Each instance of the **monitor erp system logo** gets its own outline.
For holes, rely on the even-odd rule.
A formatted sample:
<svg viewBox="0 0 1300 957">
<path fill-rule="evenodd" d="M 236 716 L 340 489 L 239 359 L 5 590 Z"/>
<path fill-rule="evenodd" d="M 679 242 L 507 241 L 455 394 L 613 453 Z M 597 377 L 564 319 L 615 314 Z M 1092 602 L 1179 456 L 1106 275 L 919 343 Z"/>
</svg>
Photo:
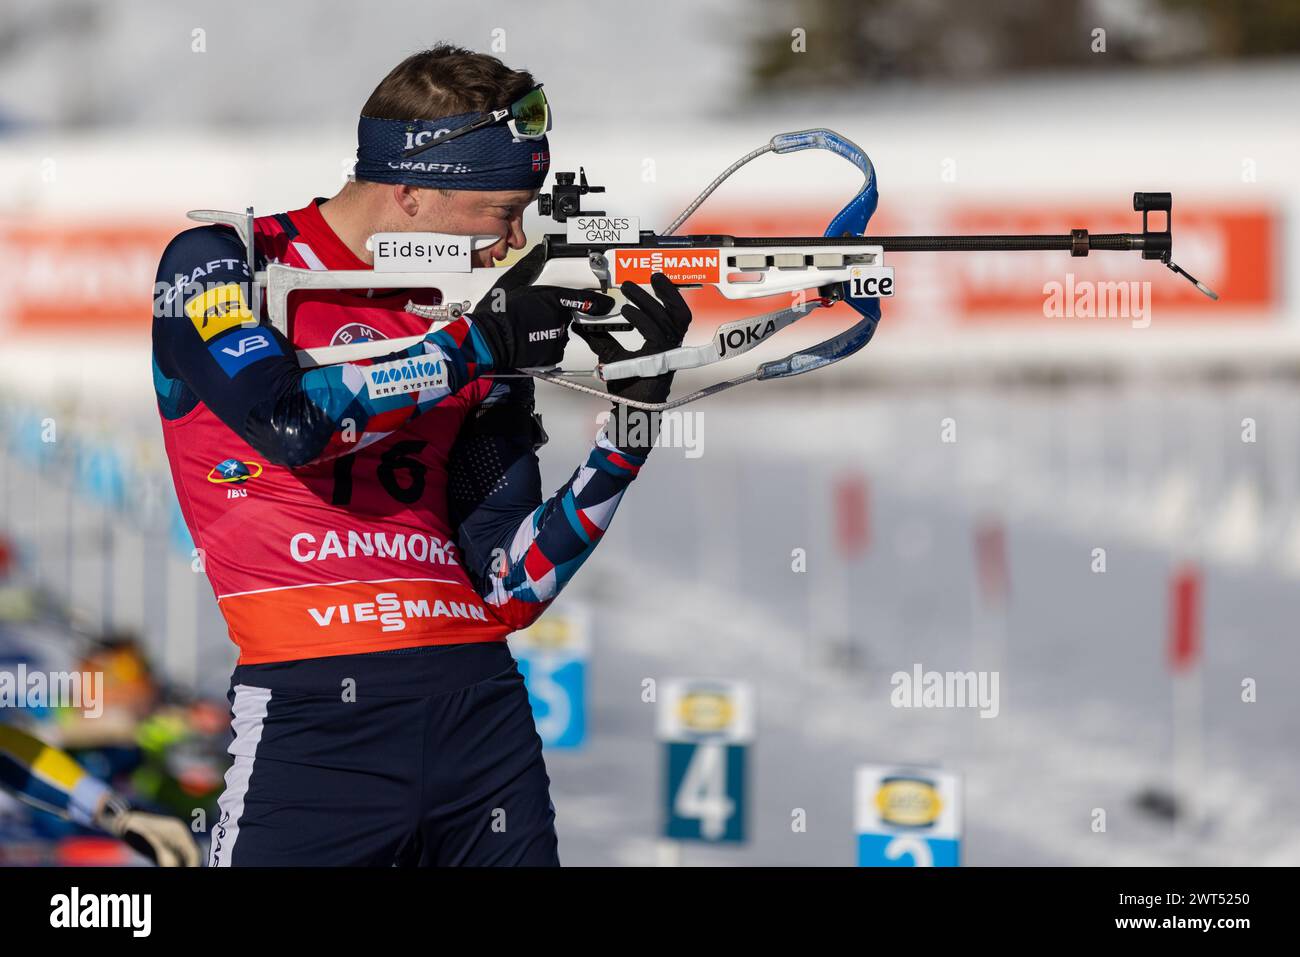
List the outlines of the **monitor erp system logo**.
<svg viewBox="0 0 1300 957">
<path fill-rule="evenodd" d="M 399 359 L 366 367 L 366 381 L 368 394 L 374 399 L 401 394 L 436 389 L 444 390 L 448 388 L 448 375 L 442 359 L 420 356 Z"/>
</svg>

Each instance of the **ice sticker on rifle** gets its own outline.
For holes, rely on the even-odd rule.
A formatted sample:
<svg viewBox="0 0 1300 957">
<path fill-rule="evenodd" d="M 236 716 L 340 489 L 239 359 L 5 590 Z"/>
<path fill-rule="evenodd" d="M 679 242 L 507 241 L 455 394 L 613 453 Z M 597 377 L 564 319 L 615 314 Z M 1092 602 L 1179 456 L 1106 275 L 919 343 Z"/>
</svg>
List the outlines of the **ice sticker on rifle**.
<svg viewBox="0 0 1300 957">
<path fill-rule="evenodd" d="M 367 242 L 367 247 L 374 253 L 374 271 L 385 272 L 404 271 L 427 272 L 468 272 L 472 269 L 470 255 L 474 245 L 474 237 L 422 232 L 396 233 L 374 233 Z"/>
<path fill-rule="evenodd" d="M 852 268 L 850 274 L 850 294 L 853 298 L 892 297 L 894 293 L 894 267 L 882 266 L 875 267 L 861 266 Z"/>
<path fill-rule="evenodd" d="M 718 249 L 683 248 L 679 249 L 619 249 L 614 251 L 614 283 L 630 282 L 648 285 L 652 274 L 660 271 L 671 281 L 678 284 L 710 284 L 719 282 L 720 266 L 720 253 Z"/>
<path fill-rule="evenodd" d="M 566 224 L 566 240 L 572 244 L 602 243 L 621 244 L 636 244 L 640 239 L 639 217 L 594 215 L 582 215 L 569 218 Z"/>
<path fill-rule="evenodd" d="M 448 379 L 442 360 L 424 357 L 402 359 L 371 366 L 365 368 L 368 395 L 374 398 L 383 397 L 435 388 L 447 388 Z"/>
</svg>

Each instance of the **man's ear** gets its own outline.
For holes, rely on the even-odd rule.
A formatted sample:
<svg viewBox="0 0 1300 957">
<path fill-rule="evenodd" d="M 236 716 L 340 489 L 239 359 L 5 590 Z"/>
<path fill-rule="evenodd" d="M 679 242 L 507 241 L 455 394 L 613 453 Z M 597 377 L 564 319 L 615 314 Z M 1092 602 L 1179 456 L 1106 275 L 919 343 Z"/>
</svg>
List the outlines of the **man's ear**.
<svg viewBox="0 0 1300 957">
<path fill-rule="evenodd" d="M 392 196 L 397 206 L 409 217 L 413 218 L 419 214 L 422 198 L 420 189 L 406 184 L 395 184 L 392 188 Z"/>
</svg>

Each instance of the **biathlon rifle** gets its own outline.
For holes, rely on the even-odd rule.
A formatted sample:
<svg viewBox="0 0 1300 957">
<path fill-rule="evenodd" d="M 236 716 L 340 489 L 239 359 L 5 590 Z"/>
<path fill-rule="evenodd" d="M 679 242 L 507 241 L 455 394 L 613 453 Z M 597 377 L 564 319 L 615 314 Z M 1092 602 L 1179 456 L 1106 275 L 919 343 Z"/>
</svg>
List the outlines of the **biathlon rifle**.
<svg viewBox="0 0 1300 957">
<path fill-rule="evenodd" d="M 880 318 L 880 299 L 894 295 L 892 268 L 884 265 L 885 252 L 1067 251 L 1076 258 L 1094 251 L 1139 251 L 1143 259 L 1158 260 L 1214 300 L 1218 295 L 1172 261 L 1172 198 L 1170 192 L 1135 192 L 1132 207 L 1143 215 L 1141 233 L 1092 233 L 1079 227 L 1064 234 L 865 236 L 867 225 L 879 202 L 875 170 L 865 151 L 830 129 L 814 129 L 778 135 L 729 166 L 662 232 L 640 229 L 636 217 L 609 217 L 601 210 L 583 210 L 583 197 L 605 189 L 588 183 L 585 173 L 557 173 L 554 187 L 537 198 L 540 215 L 566 226 L 566 232 L 544 234 L 545 264 L 535 283 L 610 292 L 627 280 L 648 287 L 651 273 L 660 271 L 681 287 L 715 286 L 726 299 L 738 300 L 788 294 L 797 300 L 785 308 L 720 324 L 707 343 L 601 364 L 590 370 L 524 369 L 518 371 L 544 381 L 642 409 L 667 410 L 748 382 L 786 378 L 825 367 L 857 352 L 871 340 Z M 377 234 L 372 240 L 376 269 L 315 271 L 274 262 L 257 271 L 253 256 L 253 209 L 242 215 L 212 210 L 191 210 L 190 219 L 232 225 L 246 245 L 255 287 L 265 291 L 269 322 L 288 336 L 288 298 L 296 290 L 437 288 L 443 297 L 439 306 L 408 304 L 406 309 L 431 321 L 431 330 L 470 311 L 489 292 L 505 270 L 500 267 L 472 268 L 469 250 L 496 243 L 498 236 L 455 237 L 426 233 Z M 854 164 L 863 173 L 863 185 L 818 237 L 744 237 L 716 234 L 677 234 L 678 229 L 739 167 L 768 152 L 784 154 L 811 148 L 828 150 Z M 606 381 L 705 366 L 747 352 L 816 308 L 828 308 L 842 301 L 859 314 L 855 324 L 824 341 L 760 365 L 756 370 L 662 403 L 646 403 L 615 396 L 574 380 L 584 378 Z M 383 356 L 418 343 L 423 336 L 299 350 L 300 365 L 316 366 Z M 461 248 L 449 271 L 401 268 L 403 259 L 385 265 L 375 241 L 424 242 L 427 249 Z M 626 332 L 633 327 L 617 315 L 598 318 L 575 314 L 574 321 Z M 1163 228 L 1152 228 L 1151 213 L 1163 213 Z"/>
</svg>

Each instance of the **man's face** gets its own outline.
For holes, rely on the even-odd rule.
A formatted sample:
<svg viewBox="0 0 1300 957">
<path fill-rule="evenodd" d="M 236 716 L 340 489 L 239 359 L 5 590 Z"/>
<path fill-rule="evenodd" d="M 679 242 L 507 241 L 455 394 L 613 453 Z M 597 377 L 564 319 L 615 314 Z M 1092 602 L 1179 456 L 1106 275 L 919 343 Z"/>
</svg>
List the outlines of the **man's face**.
<svg viewBox="0 0 1300 957">
<path fill-rule="evenodd" d="M 473 262 L 476 267 L 490 266 L 506 257 L 510 249 L 522 249 L 527 241 L 522 226 L 523 212 L 538 196 L 537 190 L 478 191 L 454 191 L 445 196 L 433 189 L 421 189 L 419 212 L 408 222 L 408 229 L 459 235 L 494 235 L 499 240 L 488 248 L 473 252 Z"/>
</svg>

